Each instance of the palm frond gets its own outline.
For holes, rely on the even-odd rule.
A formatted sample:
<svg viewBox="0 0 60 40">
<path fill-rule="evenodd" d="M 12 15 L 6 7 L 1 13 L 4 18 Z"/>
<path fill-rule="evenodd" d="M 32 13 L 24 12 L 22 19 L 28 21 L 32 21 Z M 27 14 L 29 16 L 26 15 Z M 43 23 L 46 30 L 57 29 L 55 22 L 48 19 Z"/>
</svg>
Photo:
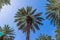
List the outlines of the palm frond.
<svg viewBox="0 0 60 40">
<path fill-rule="evenodd" d="M 41 11 L 40 13 L 33 15 L 36 17 L 41 16 L 42 15 Z"/>
<path fill-rule="evenodd" d="M 9 4 L 10 6 L 10 0 L 0 0 L 0 8 L 1 10 L 2 6 L 7 5 Z"/>
<path fill-rule="evenodd" d="M 35 34 L 35 30 L 32 23 L 31 28 L 31 29 Z"/>
<path fill-rule="evenodd" d="M 38 30 L 40 30 L 40 28 L 39 28 L 37 23 L 33 23 L 35 28 Z"/>
<path fill-rule="evenodd" d="M 41 22 L 42 20 L 46 20 L 41 17 L 36 17 L 37 20 Z"/>
<path fill-rule="evenodd" d="M 34 9 L 31 13 L 30 15 L 33 15 L 36 11 L 38 9 Z"/>
<path fill-rule="evenodd" d="M 25 22 L 21 24 L 19 28 L 20 29 L 21 29 L 25 26 Z"/>
<path fill-rule="evenodd" d="M 42 25 L 44 24 L 39 21 L 34 21 L 38 24 Z"/>
<path fill-rule="evenodd" d="M 28 14 L 32 11 L 32 7 L 27 6 L 26 11 L 27 9 L 27 14 Z"/>
<path fill-rule="evenodd" d="M 53 0 L 46 0 L 51 3 L 55 3 L 57 1 Z"/>
</svg>

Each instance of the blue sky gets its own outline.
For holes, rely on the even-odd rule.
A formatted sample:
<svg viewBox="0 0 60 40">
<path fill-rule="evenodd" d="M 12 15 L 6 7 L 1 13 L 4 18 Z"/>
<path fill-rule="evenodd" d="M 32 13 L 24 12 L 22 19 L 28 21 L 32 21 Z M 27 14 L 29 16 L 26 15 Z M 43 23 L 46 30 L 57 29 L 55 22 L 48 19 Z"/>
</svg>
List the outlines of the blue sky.
<svg viewBox="0 0 60 40">
<path fill-rule="evenodd" d="M 3 7 L 0 12 L 0 26 L 2 26 L 2 27 L 6 24 L 7 24 L 16 31 L 15 32 L 16 35 L 14 40 L 26 40 L 26 34 L 22 33 L 22 31 L 19 31 L 17 27 L 15 22 L 14 21 L 14 17 L 18 10 L 19 9 L 23 7 L 32 6 L 33 10 L 35 8 L 37 8 L 37 12 L 42 12 L 43 13 L 42 17 L 45 18 L 46 16 L 45 17 L 46 8 L 45 8 L 47 1 L 45 0 L 11 0 L 11 5 L 9 5 L 5 6 L 7 5 L 3 6 Z M 39 24 L 40 30 L 36 30 L 36 33 L 33 33 L 31 30 L 30 39 L 33 40 L 34 40 L 39 37 L 40 33 L 45 34 L 52 36 L 52 38 L 55 38 L 55 32 L 54 34 L 55 28 L 54 26 L 50 24 L 49 20 L 45 19 L 47 20 L 43 21 L 44 26 L 40 26 Z"/>
</svg>

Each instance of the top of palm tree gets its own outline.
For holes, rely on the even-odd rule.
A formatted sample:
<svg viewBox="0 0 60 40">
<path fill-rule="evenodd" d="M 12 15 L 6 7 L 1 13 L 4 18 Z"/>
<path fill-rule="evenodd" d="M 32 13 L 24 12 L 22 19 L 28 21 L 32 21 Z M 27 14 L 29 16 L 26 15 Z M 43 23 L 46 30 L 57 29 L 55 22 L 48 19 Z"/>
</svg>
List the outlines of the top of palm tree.
<svg viewBox="0 0 60 40">
<path fill-rule="evenodd" d="M 53 24 L 58 26 L 59 24 L 60 26 L 60 0 L 47 0 L 48 2 L 46 5 L 47 13 L 46 11 L 47 17 L 48 18 L 51 20 L 51 23 L 55 23 Z"/>
<path fill-rule="evenodd" d="M 20 26 L 18 28 L 22 30 L 24 31 L 22 32 L 26 32 L 28 22 L 29 23 L 31 24 L 30 30 L 31 29 L 32 29 L 34 33 L 35 31 L 35 27 L 38 31 L 40 28 L 39 29 L 38 24 L 43 25 L 41 22 L 43 20 L 45 20 L 41 17 L 42 13 L 41 12 L 34 14 L 35 13 L 37 9 L 32 10 L 32 7 L 28 6 L 25 8 L 23 8 L 19 9 L 15 17 L 15 22 L 17 22 L 17 26 Z"/>
<path fill-rule="evenodd" d="M 10 25 L 5 25 L 2 29 L 0 26 L 0 32 L 3 32 L 3 37 L 4 35 L 6 40 L 11 40 L 9 39 L 13 40 L 14 38 L 14 34 L 15 36 L 14 31 L 13 29 L 8 26 Z"/>
<path fill-rule="evenodd" d="M 36 40 L 52 40 L 51 36 L 41 34 L 38 39 L 37 37 Z"/>
<path fill-rule="evenodd" d="M 0 0 L 0 8 L 1 10 L 2 6 L 10 4 L 10 0 Z"/>
</svg>

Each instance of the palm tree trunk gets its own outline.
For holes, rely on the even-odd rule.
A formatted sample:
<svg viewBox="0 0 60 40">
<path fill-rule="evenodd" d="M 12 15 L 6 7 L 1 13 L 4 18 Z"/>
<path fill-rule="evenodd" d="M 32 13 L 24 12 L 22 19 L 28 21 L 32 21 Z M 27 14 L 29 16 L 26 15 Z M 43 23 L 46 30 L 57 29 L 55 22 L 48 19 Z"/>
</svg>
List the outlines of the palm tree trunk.
<svg viewBox="0 0 60 40">
<path fill-rule="evenodd" d="M 27 27 L 28 25 L 27 31 L 27 35 L 26 40 L 30 40 L 30 26 L 31 26 L 29 22 L 28 24 Z"/>
</svg>

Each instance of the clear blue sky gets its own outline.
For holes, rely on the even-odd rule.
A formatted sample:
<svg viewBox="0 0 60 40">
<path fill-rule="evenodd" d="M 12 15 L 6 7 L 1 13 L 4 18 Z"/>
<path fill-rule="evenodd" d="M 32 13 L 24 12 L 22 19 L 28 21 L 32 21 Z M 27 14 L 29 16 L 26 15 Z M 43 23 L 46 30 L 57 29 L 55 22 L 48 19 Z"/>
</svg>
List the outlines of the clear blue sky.
<svg viewBox="0 0 60 40">
<path fill-rule="evenodd" d="M 2 26 L 2 27 L 6 24 L 10 25 L 10 27 L 12 27 L 15 31 L 15 33 L 16 35 L 14 40 L 26 40 L 26 36 L 23 32 L 22 34 L 22 31 L 19 31 L 17 27 L 15 22 L 14 21 L 14 17 L 16 13 L 18 10 L 19 9 L 23 7 L 32 6 L 34 8 L 32 9 L 37 8 L 38 9 L 37 12 L 42 12 L 43 13 L 42 17 L 45 18 L 45 16 L 46 8 L 45 8 L 47 1 L 45 0 L 11 0 L 11 5 L 6 6 L 6 5 L 1 9 L 0 16 L 0 26 Z M 31 30 L 30 39 L 33 40 L 34 40 L 39 37 L 40 33 L 45 34 L 52 36 L 52 38 L 55 38 L 55 32 L 54 34 L 55 29 L 53 25 L 50 24 L 49 20 L 44 20 L 46 21 L 43 21 L 44 26 L 40 26 L 39 24 L 40 30 L 38 32 L 36 29 L 36 33 L 33 33 Z"/>
</svg>

